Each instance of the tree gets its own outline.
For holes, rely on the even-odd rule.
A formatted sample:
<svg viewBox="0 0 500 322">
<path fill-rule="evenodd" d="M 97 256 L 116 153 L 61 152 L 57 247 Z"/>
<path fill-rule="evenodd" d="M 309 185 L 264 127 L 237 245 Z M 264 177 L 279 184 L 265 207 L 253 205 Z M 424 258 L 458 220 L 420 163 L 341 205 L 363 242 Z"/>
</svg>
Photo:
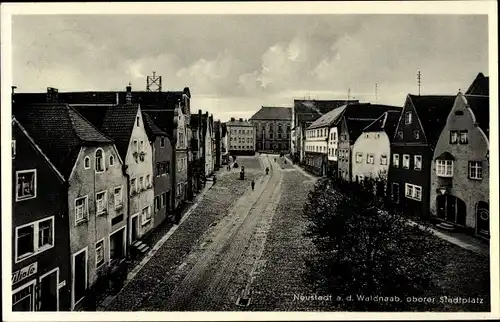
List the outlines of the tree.
<svg viewBox="0 0 500 322">
<path fill-rule="evenodd" d="M 338 295 L 344 301 L 336 301 L 340 309 L 351 310 L 404 310 L 408 308 L 407 297 L 422 295 L 433 283 L 433 275 L 432 258 L 436 253 L 428 230 L 409 223 L 401 214 L 384 209 L 384 201 L 373 193 L 376 180 L 367 180 L 360 184 L 342 181 L 342 179 L 321 179 L 310 193 L 304 209 L 304 216 L 310 221 L 306 235 L 312 239 L 316 249 L 316 254 L 306 262 L 309 268 L 308 279 L 319 290 L 332 294 L 335 300 Z M 366 300 L 360 297 L 388 297 L 383 300 L 395 300 L 399 298 L 400 302 Z"/>
</svg>

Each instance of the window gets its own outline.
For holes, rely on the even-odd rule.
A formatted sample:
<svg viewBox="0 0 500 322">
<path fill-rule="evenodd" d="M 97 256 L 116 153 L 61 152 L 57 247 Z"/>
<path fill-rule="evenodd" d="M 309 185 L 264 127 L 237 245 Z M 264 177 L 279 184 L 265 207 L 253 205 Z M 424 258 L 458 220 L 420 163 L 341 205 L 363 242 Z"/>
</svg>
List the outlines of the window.
<svg viewBox="0 0 500 322">
<path fill-rule="evenodd" d="M 157 211 L 161 208 L 160 200 L 160 196 L 155 196 L 154 201 L 154 210 Z"/>
<path fill-rule="evenodd" d="M 165 147 L 165 138 L 161 137 L 163 138 L 160 138 L 160 147 L 163 147 L 161 148 Z"/>
<path fill-rule="evenodd" d="M 450 131 L 450 144 L 457 144 L 458 140 L 458 132 L 456 131 Z"/>
<path fill-rule="evenodd" d="M 146 175 L 146 179 L 145 184 L 147 187 L 150 187 L 151 182 L 150 181 L 150 175 Z"/>
<path fill-rule="evenodd" d="M 33 282 L 28 283 L 13 291 L 12 298 L 12 312 L 18 311 L 22 312 L 33 311 L 35 310 L 35 286 L 36 280 L 31 281 Z"/>
<path fill-rule="evenodd" d="M 166 203 L 166 193 L 162 193 L 161 196 L 161 206 L 162 208 L 165 207 Z"/>
<path fill-rule="evenodd" d="M 114 199 L 115 209 L 116 209 L 120 208 L 123 204 L 122 189 L 122 187 L 116 187 L 114 190 Z"/>
<path fill-rule="evenodd" d="M 103 153 L 102 149 L 97 149 L 95 153 L 95 168 L 96 172 L 103 172 L 104 170 L 104 162 Z"/>
<path fill-rule="evenodd" d="M 419 130 L 415 130 L 414 133 L 414 137 L 415 139 L 419 139 L 420 138 L 420 134 Z"/>
<path fill-rule="evenodd" d="M 403 139 L 404 135 L 403 137 L 403 131 L 398 131 L 397 134 L 397 138 L 399 139 Z"/>
<path fill-rule="evenodd" d="M 422 188 L 419 186 L 411 184 L 406 183 L 405 186 L 405 196 L 410 199 L 415 199 L 413 200 L 421 201 L 422 197 Z"/>
<path fill-rule="evenodd" d="M 130 181 L 130 186 L 129 191 L 130 189 L 130 193 L 132 196 L 135 192 L 136 194 L 136 178 L 132 178 Z"/>
<path fill-rule="evenodd" d="M 114 157 L 115 156 L 111 155 L 109 157 L 109 165 L 112 166 L 114 165 Z"/>
<path fill-rule="evenodd" d="M 139 188 L 138 190 L 144 189 L 145 187 L 144 182 L 144 178 L 142 175 L 139 179 Z"/>
<path fill-rule="evenodd" d="M 142 224 L 144 225 L 148 223 L 149 222 L 151 218 L 151 213 L 150 208 L 151 207 L 147 206 L 143 208 L 142 213 Z"/>
<path fill-rule="evenodd" d="M 33 222 L 16 228 L 15 238 L 16 238 L 15 250 L 16 262 L 19 262 L 27 258 L 44 251 L 54 246 L 54 217 L 51 217 Z"/>
<path fill-rule="evenodd" d="M 144 152 L 144 141 L 140 141 L 140 143 L 139 148 L 140 152 Z"/>
<path fill-rule="evenodd" d="M 414 158 L 414 170 L 421 170 L 422 168 L 422 156 L 420 155 L 415 155 Z"/>
<path fill-rule="evenodd" d="M 31 170 L 24 170 L 16 172 L 16 180 L 17 184 L 16 191 L 16 201 L 28 200 L 29 199 L 36 198 L 37 182 L 36 178 L 37 174 L 36 169 Z"/>
<path fill-rule="evenodd" d="M 367 132 L 365 135 L 365 138 L 369 138 L 369 134 Z"/>
<path fill-rule="evenodd" d="M 106 204 L 107 206 L 106 199 L 106 191 L 104 191 L 96 194 L 96 213 L 99 214 L 105 213 L 107 209 Z"/>
<path fill-rule="evenodd" d="M 367 164 L 374 164 L 374 154 L 367 154 Z"/>
<path fill-rule="evenodd" d="M 393 154 L 393 166 L 395 167 L 399 167 L 399 154 Z"/>
<path fill-rule="evenodd" d="M 84 162 L 84 169 L 90 169 L 90 157 L 85 157 Z"/>
<path fill-rule="evenodd" d="M 387 155 L 381 155 L 380 164 L 383 165 L 387 165 Z"/>
<path fill-rule="evenodd" d="M 102 240 L 96 243 L 96 251 L 95 249 L 96 255 L 96 268 L 98 268 L 104 264 L 104 240 Z"/>
<path fill-rule="evenodd" d="M 136 117 L 136 126 L 139 127 L 140 125 L 140 117 Z"/>
<path fill-rule="evenodd" d="M 462 131 L 460 131 L 459 134 L 459 141 L 460 139 L 459 143 L 462 144 L 467 144 L 468 142 L 468 131 L 466 130 Z"/>
<path fill-rule="evenodd" d="M 356 152 L 356 161 L 357 163 L 361 163 L 362 162 L 362 158 L 363 154 L 358 152 L 357 154 Z"/>
<path fill-rule="evenodd" d="M 412 122 L 412 112 L 410 111 L 411 112 L 406 112 L 405 115 L 405 124 L 411 124 Z"/>
<path fill-rule="evenodd" d="M 88 197 L 86 196 L 82 197 L 75 200 L 75 221 L 77 224 L 82 221 L 84 221 L 87 219 L 88 211 Z"/>
<path fill-rule="evenodd" d="M 455 111 L 455 115 L 459 115 L 458 116 L 464 115 L 464 111 L 460 110 L 456 110 L 458 111 Z"/>
<path fill-rule="evenodd" d="M 410 165 L 410 155 L 407 154 L 403 154 L 403 168 L 408 169 L 409 169 Z"/>
<path fill-rule="evenodd" d="M 452 177 L 453 173 L 453 161 L 451 160 L 437 160 L 436 163 L 436 175 L 442 177 Z"/>
<path fill-rule="evenodd" d="M 474 161 L 470 161 L 469 164 L 469 178 L 472 179 L 481 180 L 482 178 L 482 162 Z"/>
</svg>

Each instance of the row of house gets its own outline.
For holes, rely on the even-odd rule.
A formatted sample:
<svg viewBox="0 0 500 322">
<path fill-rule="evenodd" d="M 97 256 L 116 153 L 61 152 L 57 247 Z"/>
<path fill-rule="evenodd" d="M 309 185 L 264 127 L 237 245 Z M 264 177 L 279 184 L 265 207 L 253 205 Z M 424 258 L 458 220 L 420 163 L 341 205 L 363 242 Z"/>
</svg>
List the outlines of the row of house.
<svg viewBox="0 0 500 322">
<path fill-rule="evenodd" d="M 339 177 L 349 181 L 363 181 L 370 178 L 379 182 L 375 187 L 375 193 L 386 197 L 394 206 L 407 213 L 424 217 L 437 222 L 439 227 L 450 230 L 459 229 L 489 239 L 489 79 L 480 72 L 466 92 L 455 95 L 408 95 L 402 107 L 357 102 L 325 101 L 295 101 L 294 126 L 292 131 L 291 152 L 295 160 L 303 164 L 305 168 L 317 175 Z"/>
<path fill-rule="evenodd" d="M 126 258 L 146 253 L 149 248 L 144 238 L 165 221 L 179 221 L 183 205 L 201 190 L 206 179 L 220 167 L 222 156 L 222 125 L 207 113 L 192 114 L 190 107 L 191 94 L 188 88 L 177 92 L 151 92 L 133 91 L 129 83 L 124 92 L 73 92 L 61 93 L 50 87 L 46 93 L 13 93 L 12 98 L 12 242 L 12 311 L 40 311 L 79 310 L 89 305 L 90 291 L 101 280 L 107 280 L 126 265 Z"/>
</svg>

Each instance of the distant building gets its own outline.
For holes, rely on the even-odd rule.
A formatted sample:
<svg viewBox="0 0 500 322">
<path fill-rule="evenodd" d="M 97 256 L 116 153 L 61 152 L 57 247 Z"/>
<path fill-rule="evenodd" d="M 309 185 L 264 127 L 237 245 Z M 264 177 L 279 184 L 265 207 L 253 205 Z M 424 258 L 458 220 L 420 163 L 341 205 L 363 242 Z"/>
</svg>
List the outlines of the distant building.
<svg viewBox="0 0 500 322">
<path fill-rule="evenodd" d="M 225 123 L 221 123 L 221 163 L 222 165 L 226 165 L 228 163 L 229 159 L 228 139 L 227 124 Z"/>
<path fill-rule="evenodd" d="M 26 130 L 14 117 L 12 123 L 12 178 L 13 182 L 12 219 L 12 311 L 68 311 L 71 307 L 71 270 L 69 245 L 70 227 L 67 200 L 67 179 L 54 165 Z"/>
<path fill-rule="evenodd" d="M 222 128 L 220 120 L 216 121 L 214 121 L 214 133 L 215 155 L 215 159 L 214 168 L 216 172 L 221 166 L 222 164 L 222 148 L 221 144 L 222 136 Z"/>
<path fill-rule="evenodd" d="M 226 123 L 227 133 L 228 150 L 231 155 L 251 155 L 255 154 L 256 140 L 256 135 L 254 125 L 252 122 L 245 120 L 241 118 L 237 120 L 235 118 L 231 118 L 231 120 Z"/>
<path fill-rule="evenodd" d="M 391 153 L 390 152 L 390 144 L 400 117 L 401 111 L 387 111 L 376 120 L 363 129 L 361 134 L 356 140 L 353 146 L 352 154 L 355 159 L 352 165 L 352 174 L 354 178 L 370 178 L 374 180 L 378 180 L 380 183 L 387 180 Z M 385 195 L 386 187 L 381 185 L 375 185 L 377 195 L 384 197 Z"/>
<path fill-rule="evenodd" d="M 292 113 L 291 128 L 290 151 L 296 163 L 297 162 L 305 162 L 305 155 L 306 128 L 323 115 L 343 105 L 350 103 L 356 103 L 360 101 L 356 100 L 294 100 L 294 104 Z"/>
<path fill-rule="evenodd" d="M 289 153 L 290 149 L 290 145 L 292 113 L 292 109 L 283 107 L 262 107 L 259 111 L 252 116 L 249 121 L 255 126 L 256 136 L 256 151 L 280 152 Z"/>
<path fill-rule="evenodd" d="M 430 189 L 430 209 L 432 218 L 439 220 L 444 228 L 468 230 L 473 234 L 489 239 L 490 235 L 490 214 L 489 207 L 490 195 L 489 182 L 489 95 L 464 95 L 460 92 L 455 99 L 453 106 L 447 117 L 445 126 L 439 137 L 436 144 L 430 169 L 431 180 Z M 481 94 L 488 93 L 481 90 Z"/>
<path fill-rule="evenodd" d="M 202 121 L 202 112 L 200 109 L 197 114 L 192 114 L 190 127 L 192 133 L 190 150 L 192 151 L 193 159 L 193 163 L 192 172 L 193 170 L 192 181 L 193 189 L 194 193 L 198 193 L 202 188 L 202 181 L 205 177 L 204 168 L 205 168 L 204 159 L 204 150 L 203 145 L 204 139 Z"/>
</svg>

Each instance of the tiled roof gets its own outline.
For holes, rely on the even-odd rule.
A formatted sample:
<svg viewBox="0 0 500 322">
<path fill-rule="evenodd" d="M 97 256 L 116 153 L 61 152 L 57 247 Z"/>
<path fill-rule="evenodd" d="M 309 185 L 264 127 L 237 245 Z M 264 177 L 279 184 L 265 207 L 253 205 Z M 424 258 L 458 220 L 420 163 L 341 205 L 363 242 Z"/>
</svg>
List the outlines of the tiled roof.
<svg viewBox="0 0 500 322">
<path fill-rule="evenodd" d="M 308 129 L 312 129 L 329 126 L 333 124 L 336 120 L 340 118 L 345 109 L 346 109 L 347 105 L 343 105 L 343 106 L 338 107 L 327 113 L 323 115 L 313 122 L 308 128 Z"/>
<path fill-rule="evenodd" d="M 165 132 L 171 137 L 173 137 L 174 131 L 174 110 L 149 110 L 146 112 L 148 115 L 159 128 Z"/>
<path fill-rule="evenodd" d="M 14 115 L 58 170 L 68 179 L 81 147 L 105 144 L 112 144 L 113 141 L 95 128 L 94 126 L 75 110 L 66 104 L 35 104 L 31 105 L 16 106 L 13 110 Z"/>
<path fill-rule="evenodd" d="M 482 73 L 479 73 L 473 82 L 465 93 L 467 95 L 484 95 L 488 96 L 489 94 L 489 77 L 485 77 Z"/>
<path fill-rule="evenodd" d="M 376 120 L 367 126 L 362 132 L 368 132 L 385 131 L 391 140 L 394 135 L 395 130 L 398 124 L 401 113 L 400 111 L 392 111 L 392 110 L 384 113 Z"/>
<path fill-rule="evenodd" d="M 166 132 L 162 130 L 157 126 L 153 120 L 146 112 L 142 112 L 145 128 L 145 129 L 150 140 L 154 140 L 157 136 L 169 136 Z"/>
<path fill-rule="evenodd" d="M 476 122 L 486 135 L 489 139 L 489 96 L 476 96 L 466 95 L 465 97 L 470 108 L 473 112 L 476 119 Z"/>
<path fill-rule="evenodd" d="M 323 115 L 339 107 L 348 103 L 358 103 L 358 100 L 294 100 L 294 110 L 295 118 L 297 123 L 295 124 L 300 124 L 306 122 L 313 122 Z"/>
<path fill-rule="evenodd" d="M 424 96 L 410 95 L 408 97 L 412 103 L 416 111 L 426 137 L 428 145 L 432 148 L 434 148 L 440 135 L 442 130 L 446 123 L 448 115 L 452 108 L 453 107 L 456 96 L 447 95 L 441 96 L 434 95 Z"/>
<path fill-rule="evenodd" d="M 355 142 L 358 137 L 362 134 L 364 128 L 365 128 L 373 122 L 376 120 L 374 119 L 362 119 L 364 120 L 356 119 L 346 118 L 347 129 L 349 134 L 349 139 L 351 143 Z"/>
<path fill-rule="evenodd" d="M 291 120 L 292 118 L 292 110 L 291 108 L 281 107 L 266 107 L 264 106 L 249 119 L 254 120 Z"/>
<path fill-rule="evenodd" d="M 69 105 L 76 110 L 86 119 L 98 129 L 102 129 L 102 124 L 106 115 L 108 109 L 111 105 L 102 106 L 90 105 Z"/>
<path fill-rule="evenodd" d="M 129 144 L 130 139 L 135 122 L 138 109 L 138 105 L 116 105 L 108 108 L 106 115 L 103 121 L 101 131 L 113 139 L 122 160 L 125 160 Z"/>
<path fill-rule="evenodd" d="M 378 118 L 387 111 L 392 110 L 396 111 L 400 111 L 403 109 L 400 107 L 387 105 L 366 103 L 357 103 L 353 104 L 348 104 L 343 114 L 347 118 L 373 119 L 374 120 Z M 339 119 L 336 123 L 337 123 L 341 120 Z"/>
</svg>

